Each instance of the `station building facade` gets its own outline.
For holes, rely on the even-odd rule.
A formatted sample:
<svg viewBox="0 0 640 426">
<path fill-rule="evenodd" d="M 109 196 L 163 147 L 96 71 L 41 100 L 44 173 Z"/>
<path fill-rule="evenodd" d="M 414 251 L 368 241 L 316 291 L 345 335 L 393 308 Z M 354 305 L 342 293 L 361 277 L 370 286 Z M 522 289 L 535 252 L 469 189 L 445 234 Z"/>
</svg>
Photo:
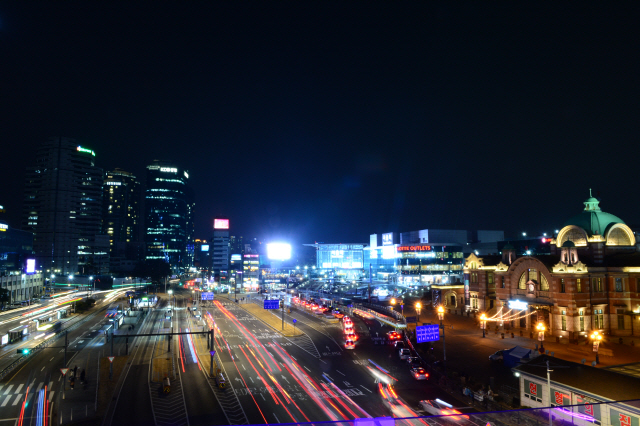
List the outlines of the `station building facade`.
<svg viewBox="0 0 640 426">
<path fill-rule="evenodd" d="M 633 231 L 619 218 L 600 209 L 598 200 L 589 196 L 582 212 L 567 221 L 551 241 L 551 253 L 547 255 L 517 257 L 514 247 L 506 245 L 500 255 L 486 256 L 469 255 L 464 262 L 464 289 L 453 289 L 442 299 L 446 308 L 449 297 L 464 298 L 467 311 L 482 311 L 499 325 L 508 325 L 534 334 L 536 325 L 540 322 L 544 324 L 549 335 L 572 341 L 585 340 L 594 329 L 606 335 L 621 337 L 640 336 L 640 254 Z M 491 321 L 487 327 L 494 328 Z"/>
</svg>

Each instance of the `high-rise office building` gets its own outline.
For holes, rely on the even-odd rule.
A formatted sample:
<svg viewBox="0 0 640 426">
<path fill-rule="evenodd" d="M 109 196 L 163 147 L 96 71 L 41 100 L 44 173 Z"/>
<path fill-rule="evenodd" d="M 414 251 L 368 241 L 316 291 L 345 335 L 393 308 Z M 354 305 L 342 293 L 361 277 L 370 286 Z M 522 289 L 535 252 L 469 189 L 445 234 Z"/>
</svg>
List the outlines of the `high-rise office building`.
<svg viewBox="0 0 640 426">
<path fill-rule="evenodd" d="M 145 228 L 146 260 L 162 259 L 168 262 L 173 270 L 177 272 L 185 270 L 193 264 L 193 211 L 194 207 L 193 194 L 187 184 L 189 176 L 188 171 L 180 168 L 173 164 L 156 160 L 153 164 L 147 166 L 147 178 L 145 194 Z"/>
<path fill-rule="evenodd" d="M 36 150 L 35 166 L 26 169 L 25 199 L 23 217 L 23 229 L 34 233 L 34 249 L 38 263 L 46 273 L 80 274 L 95 274 L 108 272 L 108 250 L 105 250 L 105 239 L 101 234 L 102 192 L 103 174 L 101 169 L 95 166 L 95 151 L 78 145 L 74 139 L 59 137 L 53 137 Z"/>
<path fill-rule="evenodd" d="M 214 218 L 214 231 L 212 241 L 213 242 L 212 267 L 213 272 L 223 280 L 227 273 L 229 268 L 230 252 L 229 219 L 221 218 Z"/>
<path fill-rule="evenodd" d="M 114 171 L 110 171 L 105 174 L 103 189 L 103 233 L 109 236 L 110 252 L 112 256 L 116 250 L 118 243 L 133 243 L 137 242 L 139 238 L 140 207 L 140 186 L 136 177 L 130 173 L 116 168 Z"/>
</svg>

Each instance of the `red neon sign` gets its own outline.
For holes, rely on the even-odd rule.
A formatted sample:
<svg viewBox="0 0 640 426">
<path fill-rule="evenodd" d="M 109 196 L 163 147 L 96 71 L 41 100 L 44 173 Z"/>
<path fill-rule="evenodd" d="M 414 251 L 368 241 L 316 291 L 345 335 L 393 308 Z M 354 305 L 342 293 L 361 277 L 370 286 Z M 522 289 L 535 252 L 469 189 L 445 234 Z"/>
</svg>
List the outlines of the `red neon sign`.
<svg viewBox="0 0 640 426">
<path fill-rule="evenodd" d="M 426 245 L 420 245 L 412 246 L 414 245 L 410 246 L 399 246 L 397 247 L 397 251 L 432 251 L 432 246 Z"/>
</svg>

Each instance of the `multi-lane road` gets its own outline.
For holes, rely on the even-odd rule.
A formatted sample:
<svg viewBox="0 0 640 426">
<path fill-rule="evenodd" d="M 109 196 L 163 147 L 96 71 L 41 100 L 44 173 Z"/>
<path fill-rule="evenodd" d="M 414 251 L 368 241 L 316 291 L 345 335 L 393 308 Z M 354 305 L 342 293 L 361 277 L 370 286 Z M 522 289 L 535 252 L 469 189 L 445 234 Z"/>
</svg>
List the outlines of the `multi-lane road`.
<svg viewBox="0 0 640 426">
<path fill-rule="evenodd" d="M 329 322 L 303 309 L 295 309 L 284 319 L 291 323 L 294 318 L 301 336 L 285 337 L 237 304 L 222 298 L 194 312 L 190 293 L 177 292 L 172 298 L 161 297 L 156 307 L 127 319 L 136 329 L 130 330 L 126 323 L 118 332 L 154 336 L 118 337 L 108 344 L 100 332 L 108 302 L 96 308 L 82 324 L 68 333 L 67 367 L 86 371 L 87 379 L 72 390 L 67 383 L 63 393 L 64 380 L 60 370 L 64 364 L 64 351 L 58 344 L 32 356 L 0 382 L 0 424 L 11 424 L 23 417 L 23 424 L 41 425 L 42 410 L 54 404 L 57 424 L 80 420 L 97 425 L 135 424 L 140 425 L 202 425 L 255 424 L 351 420 L 356 418 L 385 416 L 408 417 L 426 415 L 419 408 L 419 400 L 441 398 L 461 407 L 461 403 L 453 400 L 430 381 L 417 381 L 409 374 L 409 368 L 392 346 L 375 346 L 369 336 L 384 335 L 389 329 L 372 320 L 353 318 L 358 339 L 355 349 L 345 350 L 342 324 Z M 111 384 L 113 395 L 101 396 L 105 383 L 98 384 L 98 362 L 111 354 L 122 359 L 120 374 Z M 211 359 L 208 337 L 203 334 L 180 334 L 171 339 L 158 333 L 207 331 L 212 325 L 215 331 L 214 345 L 216 365 L 227 384 L 222 390 L 209 375 Z M 447 424 L 448 418 L 408 421 L 417 424 Z M 164 376 L 170 380 L 170 392 L 164 393 Z M 48 400 L 49 405 L 38 404 L 38 398 Z"/>
</svg>

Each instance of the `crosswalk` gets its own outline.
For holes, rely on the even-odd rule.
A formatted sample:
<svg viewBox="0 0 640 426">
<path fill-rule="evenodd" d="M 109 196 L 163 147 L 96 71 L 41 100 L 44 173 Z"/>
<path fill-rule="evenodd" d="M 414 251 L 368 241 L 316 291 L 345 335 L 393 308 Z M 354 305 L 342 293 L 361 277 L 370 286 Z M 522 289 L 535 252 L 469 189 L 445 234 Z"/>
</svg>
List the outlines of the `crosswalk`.
<svg viewBox="0 0 640 426">
<path fill-rule="evenodd" d="M 7 386 L 6 388 L 0 384 L 0 408 L 8 405 L 15 406 L 22 402 L 24 396 L 28 393 L 27 404 L 34 394 L 35 396 L 44 386 L 46 382 L 39 382 L 34 391 L 35 380 L 28 385 L 25 383 L 18 384 L 17 387 L 12 384 Z M 51 402 L 56 391 L 48 391 L 48 402 Z M 53 386 L 53 381 L 50 381 L 47 387 L 47 391 Z"/>
</svg>

